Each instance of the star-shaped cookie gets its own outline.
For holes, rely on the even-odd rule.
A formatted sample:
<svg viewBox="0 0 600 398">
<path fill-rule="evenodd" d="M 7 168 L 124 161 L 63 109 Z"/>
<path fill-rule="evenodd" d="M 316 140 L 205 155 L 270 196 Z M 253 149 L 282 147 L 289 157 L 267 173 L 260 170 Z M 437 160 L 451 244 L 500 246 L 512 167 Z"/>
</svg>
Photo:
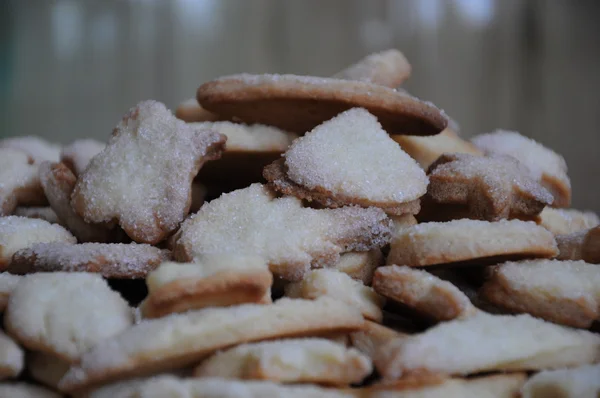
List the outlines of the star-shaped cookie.
<svg viewBox="0 0 600 398">
<path fill-rule="evenodd" d="M 458 205 L 465 208 L 463 217 L 493 221 L 510 218 L 531 218 L 539 214 L 545 206 L 552 203 L 553 197 L 547 190 L 531 177 L 527 169 L 516 160 L 507 156 L 494 155 L 485 157 L 476 156 L 468 154 L 444 154 L 429 167 L 429 176 L 430 182 L 427 194 L 428 199 L 433 203 L 445 205 Z"/>
</svg>

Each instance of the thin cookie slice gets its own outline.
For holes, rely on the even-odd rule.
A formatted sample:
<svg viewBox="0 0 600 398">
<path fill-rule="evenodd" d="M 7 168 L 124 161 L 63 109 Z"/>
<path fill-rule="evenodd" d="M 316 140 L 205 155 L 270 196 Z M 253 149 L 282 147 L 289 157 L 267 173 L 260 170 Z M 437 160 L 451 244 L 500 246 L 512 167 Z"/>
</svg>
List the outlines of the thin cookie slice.
<svg viewBox="0 0 600 398">
<path fill-rule="evenodd" d="M 420 210 L 418 199 L 426 193 L 428 180 L 424 172 L 383 130 L 376 118 L 364 109 L 356 108 L 347 111 L 325 122 L 294 142 L 285 154 L 283 159 L 272 164 L 265 169 L 264 175 L 274 189 L 288 195 L 294 195 L 302 199 L 313 200 L 327 207 L 340 207 L 346 205 L 373 206 L 382 208 L 387 213 L 397 215 L 408 213 L 415 214 Z"/>
<path fill-rule="evenodd" d="M 444 154 L 431 165 L 428 172 L 429 184 L 427 195 L 432 202 L 440 205 L 465 206 L 467 210 L 465 218 L 493 221 L 510 218 L 532 218 L 538 215 L 546 206 L 552 203 L 553 197 L 546 189 L 530 176 L 528 169 L 512 157 L 496 155 L 484 156 L 478 156 L 467 154 Z"/>
<path fill-rule="evenodd" d="M 164 105 L 155 101 L 144 101 L 132 108 L 115 128 L 106 148 L 92 159 L 89 165 L 77 181 L 71 203 L 76 212 L 88 223 L 102 223 L 117 222 L 135 242 L 155 244 L 163 240 L 178 227 L 188 213 L 191 203 L 191 186 L 193 180 L 205 161 L 218 158 L 226 140 L 224 136 L 207 129 L 197 129 L 174 117 Z"/>
<path fill-rule="evenodd" d="M 87 388 L 95 384 L 102 384 L 115 380 L 168 370 L 192 364 L 218 350 L 244 343 L 275 338 L 314 335 L 336 332 L 348 332 L 362 328 L 363 316 L 356 310 L 337 300 L 324 297 L 317 300 L 281 299 L 270 305 L 247 304 L 235 307 L 219 308 L 208 308 L 141 322 L 112 339 L 106 340 L 82 356 L 79 366 L 74 366 L 61 381 L 60 386 L 62 390 L 70 392 Z"/>
<path fill-rule="evenodd" d="M 194 377 L 220 377 L 230 379 L 252 379 L 267 380 L 283 383 L 311 383 L 342 386 L 362 382 L 372 371 L 372 364 L 369 358 L 355 349 L 346 347 L 323 338 L 307 338 L 303 339 L 289 339 L 240 345 L 231 349 L 217 353 L 200 364 L 194 371 Z"/>
<path fill-rule="evenodd" d="M 132 243 L 128 244 L 114 244 L 86 243 L 77 245 L 56 242 L 50 243 L 35 244 L 14 254 L 13 259 L 8 269 L 11 273 L 21 275 L 42 272 L 84 272 L 97 273 L 107 278 L 125 279 L 144 278 L 161 263 L 170 259 L 170 252 L 149 245 Z"/>
<path fill-rule="evenodd" d="M 564 235 L 557 235 L 556 239 L 559 251 L 558 260 L 583 260 L 589 263 L 596 264 L 600 264 L 600 226 L 591 229 Z"/>
<path fill-rule="evenodd" d="M 249 253 L 259 255 L 266 259 L 272 272 L 288 280 L 300 281 L 312 264 L 321 266 L 332 265 L 338 261 L 340 253 L 351 251 L 366 251 L 384 246 L 391 238 L 391 223 L 382 210 L 374 208 L 346 207 L 338 209 L 321 209 L 303 208 L 300 200 L 294 197 L 277 198 L 268 188 L 260 184 L 254 184 L 249 187 L 226 194 L 204 205 L 198 212 L 183 223 L 174 248 L 174 255 L 177 261 L 192 262 L 195 258 L 205 254 L 230 252 L 244 254 Z"/>
<path fill-rule="evenodd" d="M 20 374 L 24 367 L 24 353 L 21 347 L 12 339 L 0 330 L 0 380 L 11 378 L 15 378 Z"/>
<path fill-rule="evenodd" d="M 210 122 L 217 121 L 220 119 L 218 115 L 214 113 L 208 111 L 200 106 L 196 98 L 191 98 L 180 103 L 177 107 L 175 111 L 175 116 L 180 119 L 184 121 L 189 123 L 196 122 Z"/>
<path fill-rule="evenodd" d="M 93 139 L 80 139 L 74 141 L 70 144 L 62 149 L 60 158 L 60 162 L 65 164 L 76 176 L 81 175 L 85 170 L 93 157 L 94 157 L 104 150 L 107 144 Z"/>
<path fill-rule="evenodd" d="M 207 255 L 193 263 L 181 263 L 167 262 L 162 264 L 148 275 L 146 282 L 148 286 L 148 295 L 141 305 L 141 313 L 144 318 L 153 318 L 206 307 L 222 307 L 247 303 L 271 303 L 270 288 L 273 280 L 272 275 L 265 260 L 261 257 L 249 255 L 235 255 L 223 253 L 214 255 Z"/>
<path fill-rule="evenodd" d="M 538 223 L 556 235 L 564 235 L 587 230 L 596 226 L 600 225 L 600 219 L 597 214 L 591 211 L 582 211 L 574 209 L 558 209 L 547 207 L 539 215 L 540 219 Z"/>
<path fill-rule="evenodd" d="M 566 398 L 598 397 L 600 394 L 600 364 L 589 365 L 568 369 L 560 369 L 541 372 L 531 377 L 521 389 L 521 398 L 543 398 L 552 396 Z"/>
<path fill-rule="evenodd" d="M 69 246 L 78 243 L 76 239 L 71 233 L 61 226 L 56 224 L 51 224 L 45 220 L 13 216 L 0 217 L 0 270 L 5 270 L 11 263 L 12 256 L 18 251 L 38 243 L 59 242 Z"/>
<path fill-rule="evenodd" d="M 70 363 L 52 355 L 41 352 L 32 351 L 27 353 L 26 358 L 26 368 L 31 378 L 40 383 L 53 389 L 58 389 L 58 383 L 70 368 Z"/>
<path fill-rule="evenodd" d="M 467 317 L 473 314 L 477 311 L 467 296 L 451 283 L 440 279 L 424 270 L 420 270 L 405 266 L 390 265 L 376 269 L 373 281 L 373 289 L 379 294 L 391 300 L 402 304 L 412 309 L 426 317 L 438 321 L 448 321 L 456 318 Z"/>
<path fill-rule="evenodd" d="M 16 149 L 4 148 L 0 148 L 0 216 L 6 216 L 12 214 L 19 205 L 37 206 L 46 205 L 46 200 L 38 176 L 38 166 L 31 164 L 30 157 L 25 153 Z"/>
<path fill-rule="evenodd" d="M 407 334 L 394 330 L 372 321 L 365 321 L 365 324 L 362 330 L 354 332 L 349 334 L 351 345 L 369 357 L 374 358 L 379 347 L 391 340 L 399 338 L 403 336 L 407 336 Z"/>
<path fill-rule="evenodd" d="M 110 242 L 119 238 L 119 232 L 115 228 L 105 224 L 92 224 L 85 222 L 83 218 L 78 215 L 71 206 L 70 201 L 71 195 L 77 182 L 77 179 L 71 170 L 63 163 L 58 163 L 42 162 L 39 167 L 39 177 L 47 199 L 51 207 L 64 225 L 75 235 L 79 242 Z"/>
<path fill-rule="evenodd" d="M 483 152 L 471 143 L 462 139 L 455 131 L 448 127 L 438 135 L 426 137 L 399 135 L 392 136 L 393 140 L 397 142 L 402 148 L 406 152 L 414 159 L 418 162 L 421 167 L 426 171 L 443 153 L 463 153 L 475 156 L 482 156 Z"/>
<path fill-rule="evenodd" d="M 43 138 L 35 136 L 24 136 L 22 137 L 13 137 L 0 140 L 0 148 L 7 148 L 21 151 L 27 154 L 32 159 L 34 163 L 40 163 L 44 161 L 51 161 L 55 162 L 59 160 L 61 148 L 59 145 L 51 143 Z"/>
<path fill-rule="evenodd" d="M 7 332 L 28 349 L 35 351 L 41 351 L 58 357 L 70 363 L 76 362 L 82 354 L 100 342 L 119 334 L 133 325 L 133 313 L 125 300 L 116 292 L 110 289 L 106 281 L 98 275 L 86 273 L 38 273 L 24 278 L 12 293 L 4 317 L 4 324 Z"/>
<path fill-rule="evenodd" d="M 528 168 L 535 179 L 539 181 L 554 196 L 553 206 L 562 208 L 571 205 L 571 187 L 570 180 L 567 174 L 567 166 L 563 157 L 543 145 L 516 132 L 510 131 L 498 130 L 491 133 L 478 135 L 471 140 L 477 147 L 486 152 L 510 156 L 514 157 Z"/>
<path fill-rule="evenodd" d="M 13 275 L 6 272 L 0 272 L 0 313 L 3 313 L 8 303 L 9 298 L 19 282 L 23 276 Z"/>
<path fill-rule="evenodd" d="M 353 252 L 343 253 L 340 257 L 339 261 L 335 263 L 332 268 L 333 268 L 348 275 L 353 279 L 361 282 L 366 286 L 370 286 L 372 281 L 374 272 L 376 268 L 383 264 L 384 260 L 384 256 L 380 249 L 376 249 L 366 252 Z"/>
<path fill-rule="evenodd" d="M 18 207 L 14 210 L 13 215 L 21 217 L 31 218 L 44 220 L 52 224 L 61 224 L 60 220 L 52 208 L 48 206 L 41 207 Z"/>
<path fill-rule="evenodd" d="M 531 258 L 552 258 L 558 254 L 556 243 L 553 235 L 544 228 L 533 223 L 517 220 L 502 220 L 497 222 L 463 219 L 442 223 L 433 222 L 418 224 L 404 229 L 401 233 L 397 234 L 391 244 L 391 250 L 387 259 L 387 264 L 400 264 L 410 266 L 426 266 L 470 262 L 477 260 L 477 264 L 498 263 L 500 259 Z"/>
<path fill-rule="evenodd" d="M 493 267 L 490 271 L 490 276 L 481 289 L 480 294 L 488 301 L 501 308 L 511 311 L 520 313 L 525 312 L 548 321 L 569 326 L 583 328 L 589 328 L 594 321 L 600 318 L 600 266 L 579 261 L 533 260 L 518 262 L 509 262 Z"/>
<path fill-rule="evenodd" d="M 372 83 L 329 78 L 289 75 L 259 75 L 241 74 L 222 77 L 201 85 L 197 91 L 197 101 L 206 109 L 228 118 L 236 117 L 246 123 L 256 123 L 274 126 L 290 132 L 302 134 L 348 109 L 358 107 L 364 108 L 377 117 L 385 130 L 390 134 L 427 135 L 435 135 L 445 129 L 448 123 L 446 115 L 433 105 L 393 89 Z"/>
<path fill-rule="evenodd" d="M 0 383 L 0 397 L 15 398 L 63 398 L 63 395 L 40 386 L 23 382 L 17 382 L 13 383 Z"/>
<path fill-rule="evenodd" d="M 390 341 L 381 347 L 375 359 L 375 365 L 384 378 L 392 380 L 422 372 L 441 373 L 452 375 L 465 375 L 490 371 L 521 371 L 540 370 L 588 364 L 600 360 L 600 336 L 584 330 L 575 330 L 547 322 L 527 315 L 491 315 L 481 311 L 470 317 L 441 323 L 429 329 L 423 333 Z"/>
<path fill-rule="evenodd" d="M 366 82 L 392 88 L 398 87 L 403 82 L 409 78 L 411 73 L 411 66 L 403 53 L 395 49 L 388 50 L 371 54 L 337 73 L 332 77 L 339 79 L 353 80 Z"/>
<path fill-rule="evenodd" d="M 382 308 L 385 303 L 385 299 L 377 294 L 372 288 L 365 286 L 362 282 L 354 280 L 348 275 L 342 272 L 331 269 L 317 269 L 309 272 L 302 281 L 288 284 L 285 288 L 285 295 L 289 297 L 309 299 L 316 299 L 323 296 L 335 298 L 360 311 L 366 319 L 381 322 L 383 318 Z"/>
</svg>

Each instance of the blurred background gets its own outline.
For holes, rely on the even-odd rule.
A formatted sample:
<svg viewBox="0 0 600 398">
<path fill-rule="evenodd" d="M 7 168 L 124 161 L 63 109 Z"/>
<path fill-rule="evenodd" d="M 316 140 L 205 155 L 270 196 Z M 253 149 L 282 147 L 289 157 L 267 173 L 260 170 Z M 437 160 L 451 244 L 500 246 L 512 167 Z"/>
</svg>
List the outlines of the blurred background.
<svg viewBox="0 0 600 398">
<path fill-rule="evenodd" d="M 242 72 L 330 75 L 367 54 L 393 47 L 402 50 L 413 66 L 413 76 L 404 86 L 413 94 L 436 103 L 459 123 L 463 137 L 500 128 L 517 130 L 560 152 L 568 162 L 574 193 L 573 206 L 600 211 L 600 131 L 600 1 L 592 0 L 163 0 L 111 1 L 39 0 L 0 0 L 0 138 L 15 135 L 36 135 L 64 143 L 81 136 L 105 140 L 120 117 L 141 99 L 157 99 L 174 109 L 180 101 L 193 97 L 199 84 L 220 75 Z"/>
</svg>

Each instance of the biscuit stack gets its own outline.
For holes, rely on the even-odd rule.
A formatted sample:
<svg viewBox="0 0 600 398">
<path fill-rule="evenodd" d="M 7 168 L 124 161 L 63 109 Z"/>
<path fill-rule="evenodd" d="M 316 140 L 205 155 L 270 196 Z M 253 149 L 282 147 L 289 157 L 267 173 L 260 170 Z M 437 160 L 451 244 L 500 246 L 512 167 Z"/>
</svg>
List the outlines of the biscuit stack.
<svg viewBox="0 0 600 398">
<path fill-rule="evenodd" d="M 107 143 L 81 139 L 63 148 L 34 137 L 0 140 L 0 308 L 3 312 L 0 357 L 0 397 L 187 398 L 250 397 L 540 397 L 558 389 L 563 397 L 594 397 L 600 392 L 600 335 L 595 324 L 600 318 L 600 219 L 593 213 L 570 209 L 571 189 L 563 157 L 516 132 L 498 131 L 464 141 L 444 112 L 397 87 L 410 76 L 411 66 L 400 52 L 393 50 L 371 55 L 330 78 L 287 75 L 234 75 L 200 85 L 195 99 L 182 104 L 174 115 L 159 101 L 141 101 L 118 122 Z"/>
</svg>

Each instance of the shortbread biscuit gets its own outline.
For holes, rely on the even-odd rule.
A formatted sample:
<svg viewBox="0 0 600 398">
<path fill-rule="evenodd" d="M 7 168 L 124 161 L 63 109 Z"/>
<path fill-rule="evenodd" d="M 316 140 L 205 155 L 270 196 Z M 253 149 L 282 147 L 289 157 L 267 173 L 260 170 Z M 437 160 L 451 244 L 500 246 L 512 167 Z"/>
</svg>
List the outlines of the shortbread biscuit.
<svg viewBox="0 0 600 398">
<path fill-rule="evenodd" d="M 59 161 L 61 149 L 60 146 L 49 142 L 41 137 L 33 136 L 24 136 L 22 137 L 13 137 L 0 140 L 0 148 L 7 148 L 21 151 L 27 154 L 32 159 L 34 163 L 40 163 L 44 161 L 52 161 L 54 162 Z"/>
<path fill-rule="evenodd" d="M 13 254 L 22 249 L 30 247 L 36 243 L 57 242 L 68 244 L 74 244 L 78 241 L 71 233 L 61 226 L 56 224 L 51 224 L 45 220 L 13 216 L 0 217 L 0 270 L 4 270 L 10 265 Z"/>
<path fill-rule="evenodd" d="M 498 263 L 497 259 L 530 257 L 551 258 L 558 254 L 554 237 L 550 232 L 534 223 L 517 220 L 503 220 L 496 222 L 463 219 L 442 223 L 433 222 L 419 224 L 404 229 L 391 243 L 391 250 L 387 259 L 387 264 L 397 264 L 411 266 L 426 266 L 440 264 L 449 264 L 477 260 L 477 264 L 482 264 L 487 262 Z"/>
<path fill-rule="evenodd" d="M 596 320 L 600 318 L 600 266 L 578 261 L 533 260 L 518 262 L 510 262 L 499 265 L 492 268 L 488 279 L 481 289 L 482 297 L 497 306 L 513 312 L 525 312 L 537 317 L 553 322 L 574 327 L 587 328 Z"/>
<path fill-rule="evenodd" d="M 391 340 L 399 338 L 403 336 L 407 336 L 406 334 L 389 328 L 380 324 L 370 321 L 366 321 L 363 329 L 349 334 L 350 342 L 352 346 L 371 358 L 373 359 L 379 347 Z"/>
<path fill-rule="evenodd" d="M 13 383 L 0 383 L 0 397 L 13 398 L 59 398 L 63 397 L 62 395 L 53 391 L 36 385 L 23 382 L 17 382 Z"/>
<path fill-rule="evenodd" d="M 544 187 L 531 177 L 528 169 L 512 157 L 499 155 L 480 156 L 467 154 L 443 154 L 431 165 L 428 172 L 429 184 L 427 191 L 428 198 L 434 203 L 442 205 L 465 206 L 467 210 L 465 218 L 478 219 L 492 221 L 509 218 L 532 218 L 538 215 L 546 206 L 552 203 L 553 197 Z"/>
<path fill-rule="evenodd" d="M 563 157 L 548 148 L 533 140 L 523 136 L 516 132 L 510 131 L 498 130 L 491 133 L 478 135 L 471 140 L 477 147 L 486 152 L 510 156 L 515 158 L 529 168 L 533 178 L 537 179 L 554 197 L 553 207 L 568 207 L 571 202 L 571 186 L 569 178 L 567 175 L 567 166 Z"/>
<path fill-rule="evenodd" d="M 467 296 L 451 283 L 440 279 L 424 270 L 420 270 L 405 266 L 390 265 L 378 268 L 375 272 L 373 283 L 373 289 L 382 296 L 404 305 L 427 317 L 437 321 L 445 321 L 457 318 L 470 316 L 477 311 Z"/>
<path fill-rule="evenodd" d="M 433 162 L 439 158 L 443 153 L 461 153 L 470 154 L 476 156 L 480 156 L 484 153 L 471 143 L 462 139 L 455 131 L 448 127 L 438 135 L 426 137 L 399 135 L 392 136 L 393 140 L 400 144 L 403 150 L 416 160 L 423 169 L 427 170 Z"/>
<path fill-rule="evenodd" d="M 42 207 L 18 207 L 14 210 L 13 214 L 16 216 L 29 218 L 40 219 L 47 221 L 52 224 L 61 224 L 61 223 L 56 214 L 52 208 L 48 206 Z"/>
<path fill-rule="evenodd" d="M 145 278 L 148 272 L 152 271 L 161 263 L 170 259 L 170 252 L 149 245 L 132 243 L 128 244 L 113 244 L 87 243 L 75 245 L 55 242 L 53 243 L 35 244 L 26 249 L 20 250 L 14 254 L 13 259 L 8 269 L 11 273 L 23 275 L 39 272 L 84 272 L 97 273 L 107 278 L 129 279 L 134 278 Z"/>
<path fill-rule="evenodd" d="M 372 364 L 370 358 L 355 349 L 346 347 L 326 339 L 318 338 L 303 338 L 245 344 L 217 353 L 200 364 L 194 371 L 195 377 L 221 377 L 231 379 L 254 379 L 267 380 L 284 383 L 312 383 L 341 386 L 350 384 L 359 383 L 372 372 Z"/>
<path fill-rule="evenodd" d="M 414 215 L 409 214 L 405 214 L 400 216 L 389 216 L 393 223 L 393 229 L 392 236 L 394 237 L 399 234 L 401 234 L 404 229 L 418 224 L 418 222 Z"/>
<path fill-rule="evenodd" d="M 26 365 L 29 375 L 35 380 L 45 385 L 54 389 L 57 389 L 58 383 L 70 368 L 70 363 L 55 356 L 40 352 L 31 351 L 26 354 Z"/>
<path fill-rule="evenodd" d="M 226 194 L 204 205 L 198 212 L 183 223 L 174 250 L 176 261 L 192 262 L 194 258 L 204 254 L 229 252 L 242 254 L 249 253 L 259 255 L 266 259 L 272 272 L 288 280 L 301 280 L 311 264 L 323 266 L 336 264 L 340 253 L 350 251 L 366 251 L 384 246 L 391 237 L 391 223 L 382 210 L 373 208 L 348 207 L 337 209 L 318 209 L 304 208 L 300 200 L 293 197 L 276 198 L 268 188 L 259 184 L 254 184 L 249 187 Z"/>
<path fill-rule="evenodd" d="M 177 368 L 192 364 L 218 350 L 244 343 L 283 337 L 306 336 L 337 332 L 348 332 L 362 328 L 363 320 L 360 312 L 337 300 L 325 297 L 313 301 L 297 299 L 281 299 L 270 305 L 247 304 L 234 307 L 220 308 L 210 308 L 143 321 L 117 336 L 100 343 L 90 351 L 83 355 L 79 366 L 74 366 L 61 381 L 60 388 L 66 391 L 83 389 L 95 384 L 100 384 L 115 380 Z"/>
<path fill-rule="evenodd" d="M 222 307 L 247 303 L 271 303 L 270 290 L 273 278 L 265 260 L 258 256 L 246 255 L 235 255 L 223 253 L 205 256 L 194 263 L 181 263 L 167 262 L 162 264 L 148 275 L 146 281 L 149 293 L 141 305 L 141 313 L 144 318 L 152 318 L 164 316 L 173 313 L 208 307 Z"/>
<path fill-rule="evenodd" d="M 348 275 L 353 279 L 360 281 L 366 286 L 370 286 L 376 268 L 383 264 L 384 260 L 384 257 L 380 249 L 375 249 L 367 252 L 353 252 L 343 253 L 333 267 L 333 268 Z"/>
<path fill-rule="evenodd" d="M 364 109 L 356 108 L 347 111 L 325 122 L 294 142 L 285 154 L 283 159 L 265 168 L 264 175 L 274 189 L 282 193 L 317 202 L 328 207 L 338 207 L 346 205 L 374 206 L 384 209 L 387 213 L 398 215 L 407 213 L 416 214 L 421 209 L 417 200 L 427 192 L 428 179 L 424 172 L 389 136 L 382 128 L 376 118 Z"/>
<path fill-rule="evenodd" d="M 464 375 L 492 371 L 521 371 L 549 369 L 593 363 L 600 360 L 600 335 L 582 330 L 576 330 L 553 324 L 527 315 L 495 315 L 479 312 L 473 316 L 441 323 L 420 334 L 389 341 L 381 347 L 375 359 L 375 365 L 385 379 L 397 379 L 417 372 L 443 373 L 451 375 Z"/>
<path fill-rule="evenodd" d="M 219 378 L 183 379 L 168 375 L 163 375 L 145 379 L 136 379 L 103 386 L 91 392 L 88 398 L 162 398 L 166 397 L 189 398 L 297 398 L 357 398 L 356 394 L 350 389 L 340 389 L 325 388 L 312 385 L 283 385 L 267 381 L 246 381 L 230 380 Z"/>
<path fill-rule="evenodd" d="M 218 115 L 208 111 L 201 107 L 198 102 L 196 98 L 191 98 L 180 103 L 177 107 L 175 111 L 175 116 L 180 119 L 184 121 L 189 123 L 196 122 L 210 122 L 217 121 L 220 119 Z"/>
<path fill-rule="evenodd" d="M 161 241 L 177 228 L 188 213 L 191 202 L 191 186 L 193 179 L 205 161 L 218 158 L 226 140 L 224 136 L 210 130 L 194 128 L 175 118 L 163 104 L 153 101 L 144 101 L 132 108 L 115 128 L 106 148 L 92 159 L 89 165 L 77 180 L 71 203 L 76 212 L 88 223 L 117 222 L 135 242 L 155 244 Z"/>
<path fill-rule="evenodd" d="M 8 336 L 0 329 L 0 380 L 8 378 L 15 378 L 20 374 L 24 367 L 24 353 L 20 346 L 15 343 L 15 341 Z"/>
<path fill-rule="evenodd" d="M 574 209 L 558 209 L 547 207 L 539 214 L 539 224 L 541 225 L 556 235 L 561 235 L 574 233 L 589 229 L 594 227 L 600 225 L 600 219 L 597 214 L 591 211 L 582 211 Z"/>
<path fill-rule="evenodd" d="M 76 176 L 80 175 L 84 172 L 92 158 L 104 150 L 107 144 L 93 139 L 80 139 L 74 141 L 70 144 L 62 149 L 60 158 L 60 162 L 65 164 Z"/>
<path fill-rule="evenodd" d="M 568 369 L 561 369 L 541 372 L 531 377 L 521 389 L 521 398 L 540 398 L 551 397 L 572 398 L 597 397 L 600 393 L 600 364 L 589 365 Z"/>
<path fill-rule="evenodd" d="M 197 91 L 197 99 L 204 108 L 228 118 L 236 117 L 243 122 L 264 124 L 278 127 L 284 130 L 301 134 L 311 130 L 316 126 L 344 111 L 356 107 L 365 108 L 379 119 L 385 130 L 391 134 L 434 135 L 446 128 L 448 121 L 446 115 L 432 104 L 393 89 L 371 83 L 330 78 L 289 75 L 259 75 L 242 74 L 222 77 L 201 85 Z"/>
<path fill-rule="evenodd" d="M 345 303 L 351 307 L 359 310 L 366 319 L 381 322 L 383 318 L 382 308 L 385 303 L 385 299 L 377 294 L 373 289 L 365 285 L 360 281 L 355 280 L 345 273 L 332 269 L 317 269 L 309 272 L 302 281 L 288 284 L 285 288 L 285 295 L 294 298 L 315 299 L 324 296 L 332 297 Z"/>
<path fill-rule="evenodd" d="M 76 213 L 71 206 L 70 202 L 70 198 L 76 184 L 77 179 L 71 170 L 63 163 L 58 163 L 42 162 L 39 167 L 39 175 L 42 187 L 50 205 L 63 225 L 67 227 L 80 242 L 110 242 L 118 238 L 119 233 L 112 228 L 105 224 L 92 224 L 85 222 L 83 218 Z"/>
<path fill-rule="evenodd" d="M 334 78 L 359 81 L 376 84 L 392 88 L 396 88 L 403 82 L 409 78 L 411 73 L 411 66 L 403 53 L 395 49 L 388 50 L 371 54 L 365 57 L 341 71 L 335 74 Z"/>
<path fill-rule="evenodd" d="M 559 251 L 558 260 L 583 260 L 589 263 L 596 264 L 600 264 L 600 227 L 596 227 L 589 230 L 585 230 L 564 235 L 557 235 L 556 239 Z"/>
<path fill-rule="evenodd" d="M 261 125 L 249 125 L 222 121 L 220 122 L 193 123 L 192 126 L 210 129 L 226 136 L 227 140 L 224 151 L 220 159 L 206 164 L 198 173 L 197 180 L 209 185 L 218 186 L 230 185 L 242 188 L 252 183 L 262 181 L 262 172 L 263 168 L 280 157 L 298 135 L 271 126 Z"/>
<path fill-rule="evenodd" d="M 0 216 L 4 216 L 12 214 L 17 206 L 21 205 L 32 206 L 46 205 L 46 199 L 39 180 L 38 173 L 38 166 L 32 164 L 28 155 L 16 149 L 4 148 L 0 148 Z"/>
<path fill-rule="evenodd" d="M 13 275 L 6 272 L 0 272 L 0 313 L 4 312 L 8 302 L 10 296 L 23 276 Z"/>
<path fill-rule="evenodd" d="M 7 332 L 27 348 L 31 350 L 44 352 L 58 357 L 69 362 L 76 362 L 81 355 L 101 341 L 110 338 L 133 326 L 133 314 L 129 306 L 119 294 L 111 289 L 99 275 L 84 273 L 39 273 L 23 278 L 11 294 L 4 318 L 4 322 Z"/>
</svg>

